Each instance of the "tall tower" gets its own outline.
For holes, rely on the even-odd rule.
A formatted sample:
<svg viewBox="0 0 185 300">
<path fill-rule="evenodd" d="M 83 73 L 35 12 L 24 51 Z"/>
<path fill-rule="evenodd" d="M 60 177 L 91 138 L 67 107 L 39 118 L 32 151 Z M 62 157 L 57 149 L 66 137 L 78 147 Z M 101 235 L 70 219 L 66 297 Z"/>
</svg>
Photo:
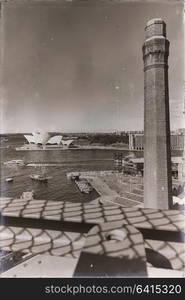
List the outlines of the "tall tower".
<svg viewBox="0 0 185 300">
<path fill-rule="evenodd" d="M 148 208 L 168 209 L 172 207 L 172 195 L 171 191 L 172 187 L 171 170 L 170 135 L 169 110 L 168 74 L 168 66 L 169 42 L 166 37 L 166 23 L 161 19 L 152 19 L 147 24 L 145 30 L 145 41 L 143 47 L 144 73 L 144 206 Z"/>
</svg>

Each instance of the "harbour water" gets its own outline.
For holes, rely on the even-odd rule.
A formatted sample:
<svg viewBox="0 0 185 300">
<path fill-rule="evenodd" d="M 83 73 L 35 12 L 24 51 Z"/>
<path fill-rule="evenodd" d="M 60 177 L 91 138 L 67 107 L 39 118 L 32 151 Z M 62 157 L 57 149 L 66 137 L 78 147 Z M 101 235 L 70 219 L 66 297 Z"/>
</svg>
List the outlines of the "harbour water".
<svg viewBox="0 0 185 300">
<path fill-rule="evenodd" d="M 96 149 L 90 150 L 76 150 L 69 149 L 65 151 L 58 150 L 44 151 L 16 151 L 15 148 L 22 145 L 25 141 L 22 135 L 16 136 L 8 136 L 8 141 L 1 143 L 1 147 L 0 151 L 1 157 L 0 196 L 3 197 L 19 197 L 24 192 L 34 190 L 36 199 L 54 200 L 76 202 L 87 202 L 93 200 L 98 197 L 96 190 L 89 194 L 82 194 L 74 183 L 74 182 L 67 178 L 66 173 L 75 172 L 112 170 L 115 168 L 114 159 L 114 154 L 118 151 L 101 149 L 101 150 Z M 53 166 L 46 166 L 45 169 L 47 175 L 53 177 L 45 183 L 34 181 L 30 179 L 29 175 L 33 173 L 38 173 L 38 168 L 33 166 L 13 166 L 9 167 L 4 165 L 3 162 L 15 159 L 22 159 L 27 164 L 41 163 L 48 164 L 53 164 Z M 142 157 L 144 152 L 134 152 L 135 157 Z M 12 177 L 14 178 L 13 182 L 6 182 L 6 177 Z M 122 150 L 123 157 L 131 153 L 126 150 Z M 174 152 L 173 155 L 180 154 Z"/>
<path fill-rule="evenodd" d="M 14 147 L 19 146 L 24 142 L 17 138 L 17 139 L 9 137 L 9 141 L 5 145 L 10 147 L 1 149 L 1 178 L 0 193 L 1 197 L 19 197 L 24 192 L 34 190 L 36 199 L 56 200 L 61 201 L 83 202 L 90 201 L 98 197 L 98 194 L 94 191 L 88 195 L 82 194 L 74 183 L 74 182 L 66 178 L 66 173 L 70 172 L 81 171 L 108 170 L 114 169 L 114 152 L 110 150 L 71 150 L 69 149 L 65 151 L 56 150 L 50 151 L 16 151 Z M 46 183 L 43 183 L 31 180 L 29 176 L 30 174 L 38 172 L 37 167 L 19 166 L 7 166 L 3 165 L 3 162 L 14 159 L 23 159 L 26 164 L 31 163 L 47 163 L 59 164 L 51 167 L 49 166 L 45 167 L 46 174 L 53 177 Z M 13 182 L 6 182 L 6 177 L 12 177 L 14 178 Z M 125 151 L 125 155 L 127 155 L 128 151 Z"/>
</svg>

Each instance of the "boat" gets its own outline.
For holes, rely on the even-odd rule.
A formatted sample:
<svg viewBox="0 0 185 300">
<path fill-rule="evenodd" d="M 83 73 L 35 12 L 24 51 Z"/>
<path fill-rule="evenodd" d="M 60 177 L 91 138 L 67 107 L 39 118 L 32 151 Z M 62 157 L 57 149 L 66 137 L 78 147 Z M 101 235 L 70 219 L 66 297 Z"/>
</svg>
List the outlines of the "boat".
<svg viewBox="0 0 185 300">
<path fill-rule="evenodd" d="M 47 176 L 45 169 L 45 167 L 41 166 L 41 169 L 40 174 L 31 174 L 29 177 L 33 180 L 37 181 L 46 182 L 53 177 L 49 176 Z"/>
<path fill-rule="evenodd" d="M 25 165 L 24 161 L 20 159 L 16 160 L 12 160 L 4 162 L 4 165 L 18 165 L 22 166 Z"/>
<path fill-rule="evenodd" d="M 90 194 L 88 193 L 92 192 L 93 188 L 92 187 L 87 180 L 83 179 L 75 179 L 74 181 L 78 187 L 81 192 L 83 193 Z"/>
<path fill-rule="evenodd" d="M 0 142 L 8 142 L 8 138 L 6 137 L 1 137 L 0 140 Z"/>
<path fill-rule="evenodd" d="M 29 200 L 30 199 L 34 199 L 34 191 L 33 190 L 31 191 L 23 192 L 20 198 L 20 199 L 24 199 Z"/>
<path fill-rule="evenodd" d="M 9 177 L 4 180 L 7 182 L 13 182 L 13 178 L 11 177 Z"/>
<path fill-rule="evenodd" d="M 49 180 L 48 179 L 52 178 L 52 177 L 40 174 L 31 174 L 29 177 L 34 180 L 39 181 L 45 182 Z"/>
</svg>

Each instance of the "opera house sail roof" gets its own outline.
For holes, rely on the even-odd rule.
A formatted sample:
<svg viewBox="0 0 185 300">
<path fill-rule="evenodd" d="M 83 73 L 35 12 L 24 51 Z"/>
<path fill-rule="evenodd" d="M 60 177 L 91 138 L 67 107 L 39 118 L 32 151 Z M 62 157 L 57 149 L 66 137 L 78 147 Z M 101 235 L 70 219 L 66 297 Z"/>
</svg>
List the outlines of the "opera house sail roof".
<svg viewBox="0 0 185 300">
<path fill-rule="evenodd" d="M 61 140 L 62 145 L 67 146 L 68 146 L 74 141 L 72 140 Z"/>
<path fill-rule="evenodd" d="M 59 145 L 60 144 L 62 140 L 62 136 L 61 135 L 57 135 L 52 137 L 47 141 L 47 144 L 58 144 Z"/>
<path fill-rule="evenodd" d="M 49 133 L 46 132 L 42 133 L 38 132 L 34 132 L 30 135 L 24 135 L 24 136 L 28 142 L 29 143 L 46 145 L 47 144 L 58 144 L 56 145 L 62 144 L 64 146 L 68 146 L 74 141 L 72 140 L 63 140 L 62 137 L 63 139 L 62 135 L 56 135 L 51 137 Z"/>
<path fill-rule="evenodd" d="M 29 143 L 40 144 L 46 144 L 48 140 L 50 137 L 50 135 L 49 134 L 44 132 L 44 133 L 37 132 L 33 132 L 32 135 L 24 135 L 24 136 L 27 140 Z"/>
</svg>

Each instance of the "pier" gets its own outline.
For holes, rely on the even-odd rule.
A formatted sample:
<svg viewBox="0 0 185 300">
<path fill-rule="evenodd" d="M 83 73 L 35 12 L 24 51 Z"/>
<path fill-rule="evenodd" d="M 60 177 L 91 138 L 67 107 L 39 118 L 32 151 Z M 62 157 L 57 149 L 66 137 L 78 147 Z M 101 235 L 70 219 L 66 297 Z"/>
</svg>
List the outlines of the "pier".
<svg viewBox="0 0 185 300">
<path fill-rule="evenodd" d="M 69 162 L 65 163 L 67 162 L 60 163 L 62 162 L 51 162 L 47 163 L 43 162 L 44 163 L 36 162 L 31 162 L 26 164 L 27 167 L 39 167 L 37 166 L 41 167 L 43 166 L 47 167 L 62 166 L 67 165 L 65 164 L 69 165 L 69 163 L 72 164 L 77 162 L 75 161 L 71 161 Z M 113 159 L 104 159 L 103 161 L 113 161 Z M 101 159 L 94 159 L 94 161 L 102 161 Z M 84 160 L 80 161 L 77 161 L 82 163 L 84 162 L 88 162 L 87 161 L 83 161 Z M 76 172 L 71 172 L 71 174 L 75 173 Z M 69 172 L 69 177 L 72 176 L 72 174 L 71 176 Z M 93 170 L 92 172 L 94 172 Z"/>
<path fill-rule="evenodd" d="M 69 179 L 77 176 L 82 179 L 86 179 L 90 184 L 97 192 L 101 196 L 95 202 L 99 201 L 100 203 L 109 202 L 120 205 L 125 207 L 128 206 L 135 206 L 142 207 L 143 203 L 143 193 L 142 178 L 138 176 L 133 177 L 124 175 L 112 170 L 106 171 L 100 171 L 78 172 L 71 172 L 66 174 Z"/>
<path fill-rule="evenodd" d="M 130 149 L 123 147 L 103 146 L 99 145 L 98 146 L 88 145 L 82 145 L 74 147 L 64 147 L 60 145 L 54 146 L 30 146 L 27 144 L 19 147 L 14 148 L 18 151 L 48 151 L 52 150 L 57 151 L 76 150 L 118 150 L 127 151 Z M 132 150 L 132 152 L 137 151 L 139 150 Z"/>
</svg>

